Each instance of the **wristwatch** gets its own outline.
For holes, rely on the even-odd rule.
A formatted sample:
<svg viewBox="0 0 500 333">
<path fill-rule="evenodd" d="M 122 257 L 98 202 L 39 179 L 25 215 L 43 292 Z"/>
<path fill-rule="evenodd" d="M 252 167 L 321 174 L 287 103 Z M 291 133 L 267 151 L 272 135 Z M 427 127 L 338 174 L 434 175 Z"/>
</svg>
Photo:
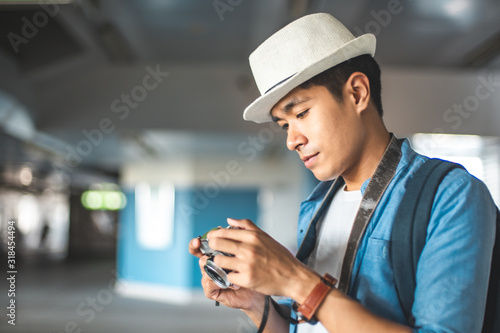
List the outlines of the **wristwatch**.
<svg viewBox="0 0 500 333">
<path fill-rule="evenodd" d="M 337 280 L 327 273 L 319 279 L 320 280 L 302 304 L 298 304 L 297 302 L 293 302 L 292 307 L 297 313 L 299 322 L 308 322 L 311 324 L 316 324 L 317 320 L 314 315 L 317 310 L 331 289 L 335 287 Z"/>
</svg>

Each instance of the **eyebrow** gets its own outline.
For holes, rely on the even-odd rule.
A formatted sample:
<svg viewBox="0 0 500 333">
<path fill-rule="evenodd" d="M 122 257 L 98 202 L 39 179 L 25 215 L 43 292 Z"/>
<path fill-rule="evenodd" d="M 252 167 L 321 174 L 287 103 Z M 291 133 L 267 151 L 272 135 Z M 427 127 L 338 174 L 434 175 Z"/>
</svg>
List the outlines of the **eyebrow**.
<svg viewBox="0 0 500 333">
<path fill-rule="evenodd" d="M 286 103 L 286 104 L 281 110 L 285 115 L 290 113 L 291 110 L 296 106 L 306 102 L 310 100 L 312 98 L 308 97 L 300 98 L 295 97 Z M 272 115 L 272 110 L 271 113 L 271 117 L 273 121 L 273 122 L 277 122 L 282 119 L 280 118 Z"/>
</svg>

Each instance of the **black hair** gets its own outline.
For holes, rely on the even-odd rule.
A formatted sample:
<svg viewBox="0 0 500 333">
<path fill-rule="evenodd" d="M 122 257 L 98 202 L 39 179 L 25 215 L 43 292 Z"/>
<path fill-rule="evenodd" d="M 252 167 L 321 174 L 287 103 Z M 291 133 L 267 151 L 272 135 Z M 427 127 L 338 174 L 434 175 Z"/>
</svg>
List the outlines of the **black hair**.
<svg viewBox="0 0 500 333">
<path fill-rule="evenodd" d="M 342 90 L 349 77 L 355 72 L 360 72 L 365 74 L 368 78 L 370 87 L 371 99 L 381 118 L 383 115 L 383 111 L 381 97 L 381 73 L 379 65 L 371 55 L 365 54 L 350 59 L 326 70 L 305 82 L 300 85 L 300 88 L 307 89 L 313 86 L 325 86 L 336 100 L 339 102 L 343 102 Z"/>
</svg>

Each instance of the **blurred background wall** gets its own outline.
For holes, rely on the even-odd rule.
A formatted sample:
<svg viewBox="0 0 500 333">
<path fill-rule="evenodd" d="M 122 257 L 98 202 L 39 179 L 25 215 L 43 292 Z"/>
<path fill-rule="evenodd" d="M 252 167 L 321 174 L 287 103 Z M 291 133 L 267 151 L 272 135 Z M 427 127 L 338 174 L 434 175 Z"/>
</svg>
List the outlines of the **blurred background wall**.
<svg viewBox="0 0 500 333">
<path fill-rule="evenodd" d="M 26 332 L 57 331 L 154 331 L 191 332 L 206 327 L 206 322 L 189 318 L 210 318 L 214 332 L 254 329 L 242 316 L 227 320 L 226 309 L 213 312 L 201 293 L 198 261 L 187 253 L 188 241 L 213 227 L 226 225 L 226 217 L 250 218 L 294 253 L 298 207 L 317 182 L 294 154 L 286 150 L 284 133 L 273 124 L 256 125 L 242 120 L 242 111 L 258 94 L 246 59 L 253 49 L 279 28 L 304 14 L 328 11 L 344 23 L 354 34 L 373 33 L 378 37 L 375 58 L 382 68 L 384 119 L 390 131 L 401 137 L 408 137 L 417 151 L 459 162 L 487 184 L 498 205 L 500 201 L 500 29 L 500 2 L 491 0 L 376 0 L 335 1 L 317 0 L 78 0 L 0 1 L 0 245 L 2 276 L 8 272 L 9 241 L 15 236 L 15 257 L 18 281 L 18 323 Z M 94 296 L 100 301 L 93 307 L 80 307 L 82 301 Z M 1 284 L 0 299 L 7 305 L 11 298 Z M 2 320 L 2 332 L 14 328 Z"/>
</svg>

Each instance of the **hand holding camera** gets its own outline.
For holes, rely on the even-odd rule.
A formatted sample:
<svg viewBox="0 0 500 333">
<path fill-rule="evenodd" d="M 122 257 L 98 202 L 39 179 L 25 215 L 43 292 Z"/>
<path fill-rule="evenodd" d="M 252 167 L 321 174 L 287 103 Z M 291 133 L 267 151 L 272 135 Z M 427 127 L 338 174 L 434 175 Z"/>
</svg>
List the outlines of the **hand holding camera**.
<svg viewBox="0 0 500 333">
<path fill-rule="evenodd" d="M 203 273 L 202 286 L 207 298 L 215 300 L 227 306 L 242 309 L 248 309 L 256 304 L 263 304 L 263 295 L 272 295 L 293 297 L 296 290 L 300 289 L 297 283 L 300 278 L 309 275 L 316 279 L 318 277 L 299 261 L 283 246 L 255 225 L 252 221 L 244 219 L 240 220 L 228 219 L 229 228 L 217 228 L 210 230 L 207 234 L 193 239 L 190 243 L 190 253 L 200 258 L 200 268 Z"/>
<path fill-rule="evenodd" d="M 214 282 L 218 286 L 223 289 L 229 288 L 232 284 L 228 279 L 227 274 L 231 270 L 226 270 L 222 268 L 215 264 L 213 260 L 216 255 L 222 255 L 232 257 L 235 255 L 229 253 L 213 250 L 209 245 L 207 236 L 208 232 L 203 235 L 198 237 L 201 243 L 200 250 L 203 254 L 209 256 L 204 266 L 204 269 L 207 274 Z M 240 228 L 228 226 L 227 229 L 238 229 Z M 209 230 L 215 230 L 220 229 L 220 227 Z"/>
</svg>

